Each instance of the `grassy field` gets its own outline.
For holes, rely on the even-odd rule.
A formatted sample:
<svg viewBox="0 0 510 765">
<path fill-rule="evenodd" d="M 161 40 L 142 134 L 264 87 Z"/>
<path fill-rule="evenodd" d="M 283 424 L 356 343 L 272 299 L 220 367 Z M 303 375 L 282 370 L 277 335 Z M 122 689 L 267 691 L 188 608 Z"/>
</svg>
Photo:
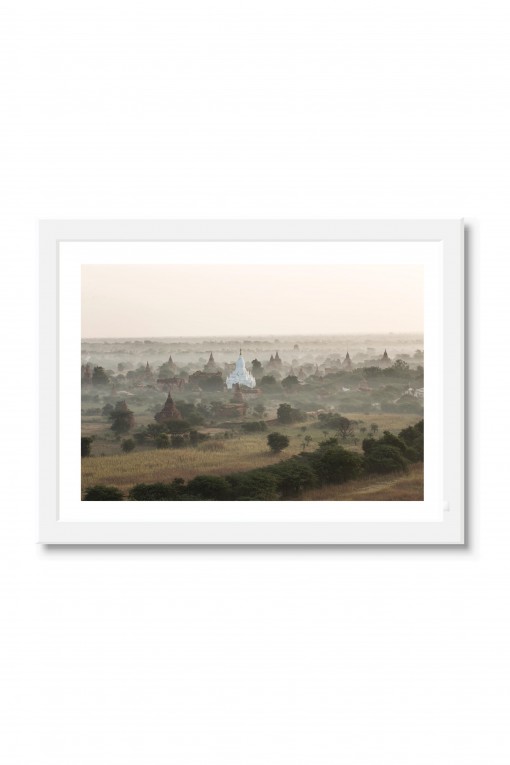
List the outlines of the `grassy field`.
<svg viewBox="0 0 510 765">
<path fill-rule="evenodd" d="M 115 486 L 124 491 L 137 483 L 168 482 L 179 476 L 187 481 L 199 474 L 221 475 L 265 466 L 290 457 L 302 451 L 303 432 L 301 424 L 286 426 L 268 424 L 266 433 L 240 434 L 225 440 L 211 440 L 195 448 L 169 449 L 139 448 L 127 455 L 121 451 L 119 441 L 115 440 L 104 418 L 96 416 L 84 417 L 82 435 L 93 435 L 92 456 L 82 460 L 82 491 L 95 484 Z M 351 419 L 362 421 L 368 428 L 372 422 L 379 426 L 378 436 L 385 430 L 396 432 L 419 420 L 415 415 L 402 415 L 376 413 L 368 415 L 350 415 Z M 267 431 L 278 430 L 290 438 L 290 446 L 278 455 L 273 455 L 267 447 Z M 312 420 L 306 423 L 306 433 L 314 439 L 309 449 L 314 449 L 317 443 L 324 438 L 321 426 Z M 388 487 L 380 485 L 383 479 L 378 479 L 378 485 L 372 487 L 376 495 L 378 491 L 388 491 Z M 361 434 L 357 444 L 347 447 L 361 452 Z M 337 497 L 317 496 L 316 499 L 333 499 Z M 386 497 L 373 496 L 373 500 Z M 335 492 L 343 487 L 336 487 Z M 148 416 L 147 422 L 152 421 Z"/>
<path fill-rule="evenodd" d="M 123 454 L 91 457 L 82 460 L 82 488 L 97 484 L 106 484 L 126 489 L 137 483 L 168 482 L 177 477 L 188 480 L 199 474 L 221 475 L 260 467 L 280 461 L 284 455 L 274 456 L 268 449 L 265 434 L 247 434 L 236 438 L 220 441 L 207 442 L 196 448 L 188 447 L 180 449 L 154 449 Z M 291 437 L 291 443 L 284 453 L 285 459 L 301 451 L 300 439 Z"/>
</svg>

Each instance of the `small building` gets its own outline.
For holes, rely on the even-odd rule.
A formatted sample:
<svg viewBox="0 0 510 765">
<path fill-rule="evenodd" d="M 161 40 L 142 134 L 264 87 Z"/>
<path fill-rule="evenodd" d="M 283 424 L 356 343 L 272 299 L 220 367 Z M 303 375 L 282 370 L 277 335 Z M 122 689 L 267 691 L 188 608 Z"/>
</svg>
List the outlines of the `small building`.
<svg viewBox="0 0 510 765">
<path fill-rule="evenodd" d="M 392 362 L 392 361 L 388 355 L 387 350 L 385 349 L 382 357 L 379 364 L 380 367 L 385 368 L 391 366 Z"/>
<path fill-rule="evenodd" d="M 175 374 L 177 370 L 177 366 L 173 360 L 171 353 L 169 356 L 168 362 L 166 362 L 166 367 L 168 371 Z"/>
<path fill-rule="evenodd" d="M 282 361 L 277 350 L 274 356 L 271 354 L 269 361 L 266 366 L 266 369 L 271 371 L 278 370 L 282 367 Z"/>
<path fill-rule="evenodd" d="M 161 411 L 155 415 L 155 420 L 159 423 L 164 423 L 173 420 L 182 420 L 182 416 L 180 412 L 177 408 L 174 402 L 170 393 L 168 393 L 167 399 Z"/>
<path fill-rule="evenodd" d="M 352 370 L 352 362 L 348 350 L 342 364 L 342 369 L 349 371 Z"/>
<path fill-rule="evenodd" d="M 218 371 L 218 367 L 214 359 L 212 351 L 208 360 L 204 367 L 204 371 L 209 373 Z"/>
</svg>

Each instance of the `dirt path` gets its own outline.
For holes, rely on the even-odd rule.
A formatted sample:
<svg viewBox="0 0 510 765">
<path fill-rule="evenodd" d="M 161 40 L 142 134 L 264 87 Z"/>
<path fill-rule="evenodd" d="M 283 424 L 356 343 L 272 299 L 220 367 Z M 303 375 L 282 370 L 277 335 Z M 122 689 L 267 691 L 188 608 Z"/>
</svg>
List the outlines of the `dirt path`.
<svg viewBox="0 0 510 765">
<path fill-rule="evenodd" d="M 379 476 L 358 481 L 354 481 L 338 486 L 329 486 L 305 492 L 300 499 L 308 501 L 325 501 L 329 500 L 346 501 L 423 501 L 423 463 L 410 466 L 409 474 L 394 474 L 384 477 Z"/>
</svg>

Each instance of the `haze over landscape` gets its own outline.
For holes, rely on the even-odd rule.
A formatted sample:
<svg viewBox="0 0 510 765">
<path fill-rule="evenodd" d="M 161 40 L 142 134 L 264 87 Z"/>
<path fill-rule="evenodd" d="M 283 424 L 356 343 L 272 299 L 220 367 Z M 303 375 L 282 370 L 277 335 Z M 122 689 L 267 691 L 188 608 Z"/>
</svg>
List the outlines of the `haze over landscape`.
<svg viewBox="0 0 510 765">
<path fill-rule="evenodd" d="M 418 265 L 82 265 L 81 413 L 82 419 L 82 498 L 86 500 L 173 501 L 398 500 L 423 500 L 424 345 L 423 340 L 423 267 Z"/>
</svg>

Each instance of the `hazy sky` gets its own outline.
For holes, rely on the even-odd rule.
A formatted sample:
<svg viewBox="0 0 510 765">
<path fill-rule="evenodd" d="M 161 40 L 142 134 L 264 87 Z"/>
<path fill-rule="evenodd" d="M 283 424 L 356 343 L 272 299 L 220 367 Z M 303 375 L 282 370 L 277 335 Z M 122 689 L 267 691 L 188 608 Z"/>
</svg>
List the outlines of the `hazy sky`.
<svg viewBox="0 0 510 765">
<path fill-rule="evenodd" d="M 334 334 L 423 332 L 423 265 L 184 265 L 82 265 L 82 337 L 122 337 Z"/>
</svg>

